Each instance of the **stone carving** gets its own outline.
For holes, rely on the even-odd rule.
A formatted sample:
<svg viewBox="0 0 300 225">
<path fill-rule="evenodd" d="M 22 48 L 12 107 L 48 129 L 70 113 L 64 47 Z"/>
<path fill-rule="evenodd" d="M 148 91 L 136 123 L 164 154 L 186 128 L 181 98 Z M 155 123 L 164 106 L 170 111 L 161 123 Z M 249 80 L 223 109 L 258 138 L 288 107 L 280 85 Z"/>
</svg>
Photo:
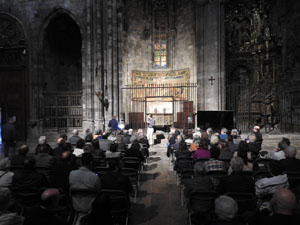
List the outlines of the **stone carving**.
<svg viewBox="0 0 300 225">
<path fill-rule="evenodd" d="M 24 46 L 25 44 L 25 38 L 22 31 L 21 30 L 17 23 L 17 21 L 13 20 L 13 19 L 6 15 L 0 15 L 0 47 L 11 47 Z"/>
</svg>

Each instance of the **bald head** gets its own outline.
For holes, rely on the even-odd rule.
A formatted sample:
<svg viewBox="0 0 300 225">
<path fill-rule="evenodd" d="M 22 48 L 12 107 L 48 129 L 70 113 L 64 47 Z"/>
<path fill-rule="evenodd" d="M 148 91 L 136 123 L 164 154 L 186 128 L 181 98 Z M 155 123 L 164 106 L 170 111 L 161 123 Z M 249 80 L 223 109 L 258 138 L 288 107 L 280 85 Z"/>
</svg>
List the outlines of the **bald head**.
<svg viewBox="0 0 300 225">
<path fill-rule="evenodd" d="M 41 198 L 42 202 L 42 206 L 46 207 L 47 208 L 54 208 L 58 205 L 59 201 L 59 197 L 60 193 L 58 189 L 47 189 L 42 193 Z"/>
<path fill-rule="evenodd" d="M 271 205 L 272 205 L 275 212 L 281 214 L 287 215 L 291 215 L 292 213 L 292 211 L 295 206 L 296 202 L 296 198 L 295 196 L 289 189 L 285 188 L 278 188 L 274 193 L 271 201 Z"/>
<path fill-rule="evenodd" d="M 285 153 L 286 157 L 292 158 L 296 157 L 297 152 L 296 148 L 292 146 L 288 146 L 287 148 L 286 146 Z"/>
<path fill-rule="evenodd" d="M 63 159 L 61 160 L 66 160 L 70 159 L 72 153 L 69 151 L 64 151 L 62 154 L 61 158 Z"/>
</svg>

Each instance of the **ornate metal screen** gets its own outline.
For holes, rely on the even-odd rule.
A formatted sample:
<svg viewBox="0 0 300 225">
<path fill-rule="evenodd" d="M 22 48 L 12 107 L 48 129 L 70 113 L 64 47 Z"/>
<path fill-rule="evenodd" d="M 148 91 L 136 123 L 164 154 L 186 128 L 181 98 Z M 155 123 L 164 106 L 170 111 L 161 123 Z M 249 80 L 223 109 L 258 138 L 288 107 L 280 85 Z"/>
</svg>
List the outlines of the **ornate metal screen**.
<svg viewBox="0 0 300 225">
<path fill-rule="evenodd" d="M 81 92 L 64 92 L 58 93 L 48 92 L 43 94 L 44 100 L 44 128 L 59 128 L 82 127 L 82 107 Z"/>
</svg>

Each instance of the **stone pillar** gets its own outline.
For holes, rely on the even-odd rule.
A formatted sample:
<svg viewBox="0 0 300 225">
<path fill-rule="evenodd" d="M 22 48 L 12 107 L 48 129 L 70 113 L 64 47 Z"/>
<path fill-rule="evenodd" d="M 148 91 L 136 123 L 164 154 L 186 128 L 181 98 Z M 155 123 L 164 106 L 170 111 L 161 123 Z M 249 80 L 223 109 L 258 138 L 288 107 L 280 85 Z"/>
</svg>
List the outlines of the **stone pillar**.
<svg viewBox="0 0 300 225">
<path fill-rule="evenodd" d="M 198 91 L 197 110 L 225 110 L 225 68 L 224 64 L 225 56 L 224 41 L 225 43 L 224 20 L 224 8 L 223 4 L 226 0 L 198 0 L 195 2 L 196 6 L 196 39 L 198 48 L 197 61 L 197 77 Z"/>
</svg>

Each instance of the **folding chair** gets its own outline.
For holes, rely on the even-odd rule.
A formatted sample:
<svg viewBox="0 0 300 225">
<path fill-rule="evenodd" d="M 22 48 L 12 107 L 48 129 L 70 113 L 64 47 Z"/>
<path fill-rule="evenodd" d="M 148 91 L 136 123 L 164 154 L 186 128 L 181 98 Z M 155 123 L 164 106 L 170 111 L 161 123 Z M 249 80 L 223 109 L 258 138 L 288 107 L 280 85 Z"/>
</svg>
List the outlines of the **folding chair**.
<svg viewBox="0 0 300 225">
<path fill-rule="evenodd" d="M 273 160 L 269 159 L 257 158 L 253 163 L 253 170 L 256 171 L 260 170 L 261 171 L 268 171 L 269 165 L 269 163 Z"/>
<path fill-rule="evenodd" d="M 122 174 L 129 177 L 131 183 L 135 190 L 134 197 L 134 203 L 136 203 L 136 199 L 138 191 L 139 183 L 139 178 L 138 174 L 136 170 L 132 168 L 122 168 L 121 170 L 121 174 Z"/>
<path fill-rule="evenodd" d="M 19 214 L 20 215 L 22 216 L 25 212 L 26 214 L 26 210 L 37 208 L 39 208 L 39 206 L 41 202 L 41 190 L 35 189 L 22 189 L 16 188 L 12 189 L 13 198 L 15 199 L 17 208 L 20 209 Z"/>
<path fill-rule="evenodd" d="M 86 216 L 90 213 L 92 209 L 92 205 L 96 197 L 97 193 L 94 191 L 86 189 L 72 189 L 71 188 L 70 193 L 72 200 L 72 204 L 75 211 L 75 215 L 73 221 L 73 225 L 78 224 L 80 224 L 80 220 L 85 216 Z"/>
<path fill-rule="evenodd" d="M 145 161 L 145 163 L 148 163 L 149 151 L 149 150 L 146 144 L 143 144 L 142 153 L 144 157 Z"/>
<path fill-rule="evenodd" d="M 299 187 L 300 183 L 300 172 L 288 171 L 286 173 L 288 177 L 290 188 L 291 189 L 293 189 Z"/>
<path fill-rule="evenodd" d="M 195 161 L 195 163 L 199 162 L 205 164 L 203 163 L 210 160 L 210 158 L 209 158 L 197 158 Z"/>
<path fill-rule="evenodd" d="M 100 177 L 106 174 L 112 170 L 108 167 L 95 167 L 93 171 L 98 174 L 99 178 Z"/>
<path fill-rule="evenodd" d="M 181 173 L 181 178 L 180 183 L 179 185 L 180 189 L 179 193 L 180 195 L 181 206 L 184 206 L 184 196 L 183 191 L 184 183 L 189 180 L 192 180 L 194 176 L 194 172 L 193 169 L 183 169 Z"/>
<path fill-rule="evenodd" d="M 111 214 L 113 219 L 114 224 L 123 224 L 124 221 L 126 225 L 128 224 L 129 213 L 130 207 L 130 201 L 127 194 L 123 191 L 119 190 L 114 190 L 102 189 L 102 192 L 108 196 L 110 203 L 111 210 Z"/>
<path fill-rule="evenodd" d="M 201 215 L 207 217 L 211 216 L 210 215 L 214 210 L 215 200 L 218 196 L 218 193 L 214 191 L 198 191 L 198 190 L 190 193 L 187 203 L 187 207 L 189 219 L 189 224 L 192 225 L 192 215 L 194 214 Z"/>
<path fill-rule="evenodd" d="M 184 169 L 193 169 L 194 165 L 194 160 L 191 158 L 185 157 L 183 158 L 177 158 L 175 164 L 174 168 L 175 166 L 176 168 L 175 167 L 176 175 L 176 180 L 177 186 L 179 185 L 179 181 L 181 177 L 181 174 Z"/>
<path fill-rule="evenodd" d="M 246 211 L 252 211 L 256 209 L 256 197 L 254 194 L 250 193 L 249 193 L 229 192 L 224 194 L 232 198 L 237 202 L 238 206 L 239 209 L 238 214 L 241 214 L 245 212 Z"/>
</svg>

